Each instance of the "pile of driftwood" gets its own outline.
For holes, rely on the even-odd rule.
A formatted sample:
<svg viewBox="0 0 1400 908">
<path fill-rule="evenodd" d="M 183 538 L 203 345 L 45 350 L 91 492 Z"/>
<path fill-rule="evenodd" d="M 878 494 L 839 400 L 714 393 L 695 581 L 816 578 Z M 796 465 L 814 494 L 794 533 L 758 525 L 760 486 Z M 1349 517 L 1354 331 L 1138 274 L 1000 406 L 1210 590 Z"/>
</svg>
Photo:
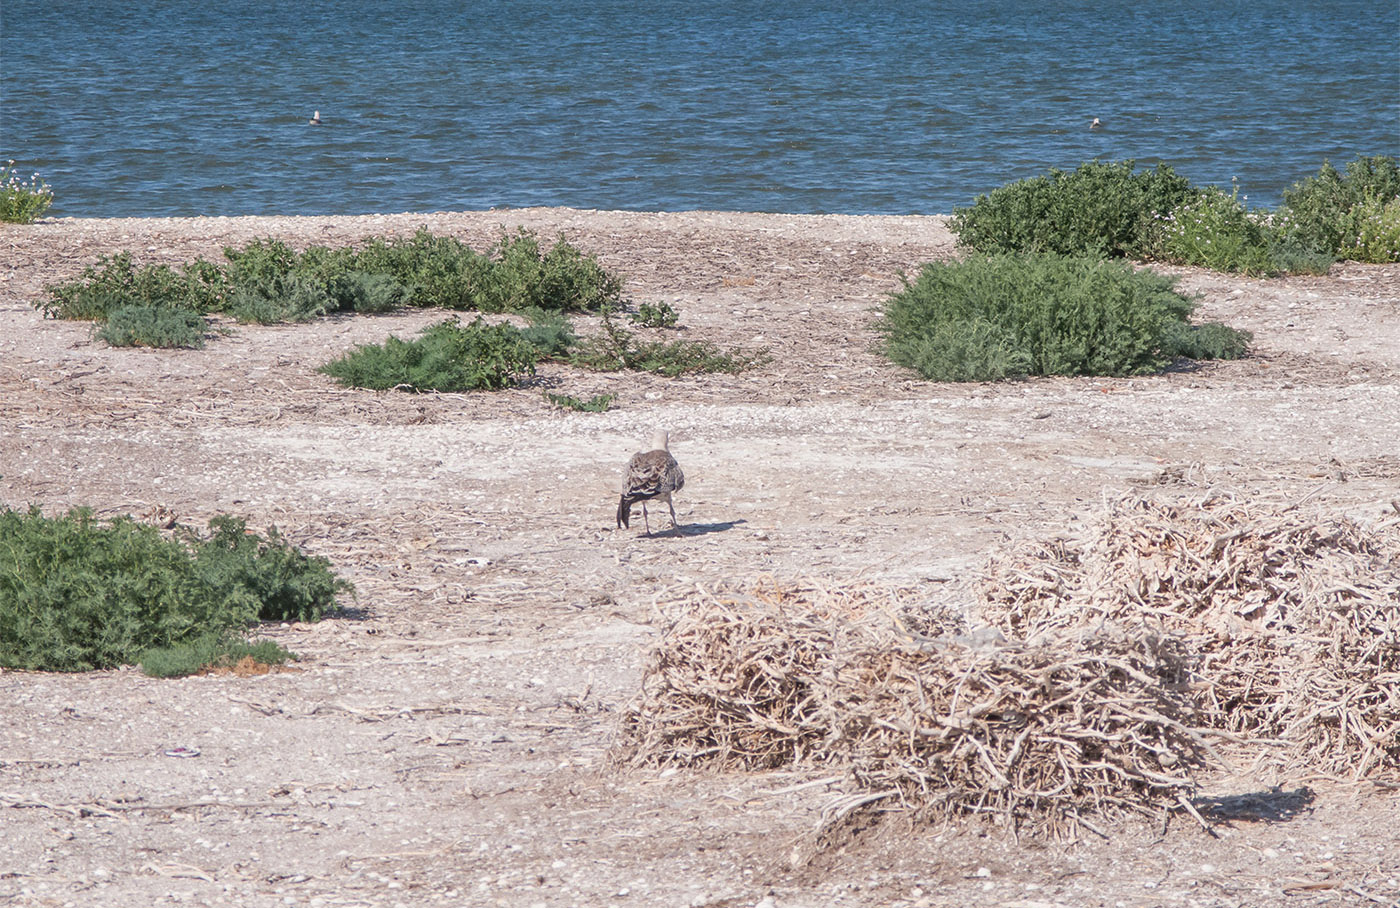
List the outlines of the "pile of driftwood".
<svg viewBox="0 0 1400 908">
<path fill-rule="evenodd" d="M 952 632 L 938 637 L 910 633 L 896 595 L 878 588 L 834 589 L 759 584 L 691 594 L 646 672 L 642 695 L 627 717 L 623 759 L 639 765 L 714 765 L 760 770 L 793 764 L 833 767 L 855 779 L 864 794 L 848 804 L 895 803 L 931 819 L 971 812 L 993 813 L 1013 828 L 1072 835 L 1093 816 L 1133 811 L 1155 814 L 1188 803 L 1193 771 L 1208 759 L 1209 745 L 1191 726 L 1180 687 L 1184 656 L 1169 638 L 1087 634 L 1049 644 L 1019 645 Z"/>
<path fill-rule="evenodd" d="M 1286 773 L 1300 768 L 1361 778 L 1400 777 L 1400 521 L 1367 528 L 1345 517 L 1307 515 L 1298 508 L 1274 508 L 1207 492 L 1195 498 L 1124 497 L 1108 503 L 1076 539 L 1042 544 L 996 560 L 985 585 L 985 617 L 1008 633 L 1031 640 L 1107 625 L 1129 633 L 1168 635 L 1180 641 L 1193 656 L 1189 664 L 1194 705 L 1206 726 L 1239 734 L 1256 755 Z"/>
<path fill-rule="evenodd" d="M 934 819 L 972 812 L 995 814 L 1012 828 L 1071 835 L 1098 815 L 1190 810 L 1194 779 L 1203 767 L 1226 763 L 1211 743 L 1226 740 L 1235 756 L 1243 746 L 1284 770 L 1309 769 L 1375 779 L 1400 777 L 1400 521 L 1367 530 L 1352 521 L 1204 495 L 1194 499 L 1120 498 L 1086 521 L 1079 537 L 1017 549 L 993 561 L 982 584 L 981 631 L 971 632 L 961 615 L 922 610 L 911 591 L 748 582 L 717 590 L 691 589 L 662 604 L 674 623 L 652 656 L 640 696 L 626 717 L 620 757 L 633 765 L 711 765 L 725 768 L 830 767 L 858 783 L 861 792 L 846 803 L 898 805 Z"/>
</svg>

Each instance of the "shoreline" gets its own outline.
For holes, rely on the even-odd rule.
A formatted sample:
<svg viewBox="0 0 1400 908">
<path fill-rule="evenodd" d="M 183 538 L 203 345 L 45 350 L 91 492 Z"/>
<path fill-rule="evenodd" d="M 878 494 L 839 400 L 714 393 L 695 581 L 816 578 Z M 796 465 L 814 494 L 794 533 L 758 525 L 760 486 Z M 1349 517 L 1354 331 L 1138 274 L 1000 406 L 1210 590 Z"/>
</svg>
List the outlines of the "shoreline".
<svg viewBox="0 0 1400 908">
<path fill-rule="evenodd" d="M 262 214 L 136 215 L 118 216 L 44 215 L 32 224 L 81 221 L 216 220 L 236 220 L 253 218 L 286 219 L 347 219 L 422 216 L 436 217 L 493 214 L 500 215 L 525 212 L 564 212 L 593 215 L 684 216 L 731 216 L 788 218 L 873 219 L 921 219 L 950 217 L 950 213 L 854 213 L 832 212 L 771 212 L 736 209 L 644 209 L 581 208 L 574 206 L 508 206 L 480 209 L 453 209 L 386 211 L 371 211 L 356 213 Z"/>
<path fill-rule="evenodd" d="M 856 228 L 861 227 L 946 228 L 951 214 L 806 214 L 705 210 L 671 211 L 636 211 L 621 209 L 584 209 L 568 207 L 530 207 L 451 211 L 418 211 L 323 215 L 289 214 L 98 217 L 67 216 L 42 218 L 28 225 L 4 225 L 6 234 L 18 236 L 21 230 L 61 230 L 121 227 L 133 230 L 164 233 L 177 229 L 206 231 L 211 234 L 250 228 L 296 232 L 312 225 L 342 229 L 364 228 L 368 236 L 373 229 L 404 230 L 406 225 L 467 229 L 486 223 L 528 227 L 624 227 L 649 230 L 687 228 L 774 230 L 786 228 Z"/>
<path fill-rule="evenodd" d="M 778 275 L 815 263 L 811 249 L 843 266 L 852 254 L 871 261 L 870 273 L 889 275 L 931 259 L 952 257 L 956 241 L 945 215 L 799 215 L 732 212 L 641 212 L 539 207 L 477 211 L 344 215 L 263 215 L 131 218 L 45 218 L 28 225 L 9 225 L 0 232 L 8 250 L 8 293 L 0 293 L 0 300 L 17 293 L 33 298 L 49 283 L 74 277 L 102 256 L 128 250 L 139 263 L 176 265 L 221 256 L 224 248 L 263 239 L 278 239 L 294 247 L 350 245 L 374 237 L 409 236 L 421 229 L 456 238 L 478 248 L 489 248 L 505 233 L 525 228 L 546 241 L 562 238 L 621 272 L 633 292 L 662 291 L 662 283 L 690 283 L 697 272 L 745 261 L 760 252 L 761 261 L 743 265 L 755 281 L 765 271 Z"/>
</svg>

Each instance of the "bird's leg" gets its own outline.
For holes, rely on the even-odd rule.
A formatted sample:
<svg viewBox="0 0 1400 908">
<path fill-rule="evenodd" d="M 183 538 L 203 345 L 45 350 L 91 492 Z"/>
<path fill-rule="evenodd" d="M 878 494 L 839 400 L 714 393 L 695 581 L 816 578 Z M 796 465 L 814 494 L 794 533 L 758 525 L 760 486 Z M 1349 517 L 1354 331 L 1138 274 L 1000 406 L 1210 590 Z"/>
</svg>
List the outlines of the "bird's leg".
<svg viewBox="0 0 1400 908">
<path fill-rule="evenodd" d="M 642 503 L 644 518 L 644 522 L 646 529 L 648 535 L 652 534 L 649 527 L 649 521 L 647 513 L 647 508 L 644 500 Z"/>
<path fill-rule="evenodd" d="M 667 502 L 670 509 L 671 520 L 673 529 L 678 529 L 678 524 L 674 507 L 673 502 L 668 498 Z"/>
</svg>

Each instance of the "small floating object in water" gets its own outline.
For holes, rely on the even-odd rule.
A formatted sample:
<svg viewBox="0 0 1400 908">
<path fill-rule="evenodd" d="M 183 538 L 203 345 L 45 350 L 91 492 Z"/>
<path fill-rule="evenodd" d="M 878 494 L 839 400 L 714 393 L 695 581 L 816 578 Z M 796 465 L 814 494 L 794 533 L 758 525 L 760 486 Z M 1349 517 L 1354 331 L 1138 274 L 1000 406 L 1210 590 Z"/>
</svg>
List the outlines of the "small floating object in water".
<svg viewBox="0 0 1400 908">
<path fill-rule="evenodd" d="M 321 119 L 319 114 L 319 110 L 314 111 L 313 116 L 309 121 L 309 125 L 321 125 Z"/>
<path fill-rule="evenodd" d="M 1096 117 L 1094 117 L 1089 125 L 1089 129 L 1099 129 L 1102 125 L 1100 119 Z M 317 120 L 312 122 L 318 122 Z"/>
</svg>

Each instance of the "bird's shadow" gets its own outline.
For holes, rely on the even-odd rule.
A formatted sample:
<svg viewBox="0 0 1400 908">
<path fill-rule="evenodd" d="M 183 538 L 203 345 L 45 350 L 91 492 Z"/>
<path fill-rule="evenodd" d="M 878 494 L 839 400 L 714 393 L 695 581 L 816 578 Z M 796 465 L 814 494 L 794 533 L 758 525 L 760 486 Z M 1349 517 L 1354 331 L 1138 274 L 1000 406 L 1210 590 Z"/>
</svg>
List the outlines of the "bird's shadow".
<svg viewBox="0 0 1400 908">
<path fill-rule="evenodd" d="M 1286 822 L 1310 810 L 1315 797 L 1313 792 L 1305 787 L 1290 791 L 1275 787 L 1268 791 L 1213 797 L 1198 797 L 1193 799 L 1194 806 L 1207 818 L 1228 823 L 1235 821 Z"/>
<path fill-rule="evenodd" d="M 700 523 L 680 525 L 669 530 L 643 534 L 643 538 L 676 538 L 698 536 L 727 531 L 747 522 L 743 519 L 738 520 L 715 523 Z"/>
</svg>

